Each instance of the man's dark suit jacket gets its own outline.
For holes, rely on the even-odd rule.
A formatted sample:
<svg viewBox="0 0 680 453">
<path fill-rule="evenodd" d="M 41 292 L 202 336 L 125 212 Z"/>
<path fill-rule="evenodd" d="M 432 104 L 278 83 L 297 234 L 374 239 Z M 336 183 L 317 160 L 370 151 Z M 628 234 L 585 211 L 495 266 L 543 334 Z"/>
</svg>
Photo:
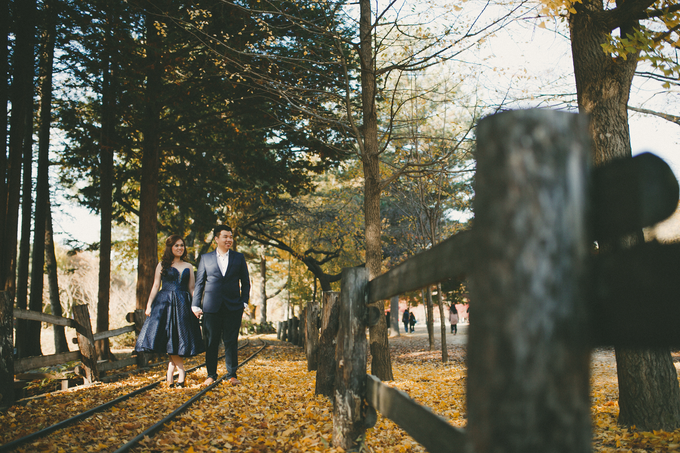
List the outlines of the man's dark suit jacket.
<svg viewBox="0 0 680 453">
<path fill-rule="evenodd" d="M 203 312 L 216 314 L 224 303 L 229 310 L 241 309 L 249 302 L 250 285 L 248 268 L 243 254 L 229 250 L 228 267 L 223 277 L 217 262 L 217 255 L 215 251 L 202 255 L 199 265 L 195 283 L 194 297 L 191 306 L 202 307 Z"/>
</svg>

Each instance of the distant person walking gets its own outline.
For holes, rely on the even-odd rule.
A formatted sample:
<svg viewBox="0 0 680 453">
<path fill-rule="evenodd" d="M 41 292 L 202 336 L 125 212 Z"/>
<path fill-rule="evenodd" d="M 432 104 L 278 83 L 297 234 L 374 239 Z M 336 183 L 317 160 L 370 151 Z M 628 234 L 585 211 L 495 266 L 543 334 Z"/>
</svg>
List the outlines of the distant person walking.
<svg viewBox="0 0 680 453">
<path fill-rule="evenodd" d="M 191 307 L 191 295 L 194 289 L 194 274 L 192 265 L 184 261 L 187 253 L 184 241 L 180 236 L 174 235 L 167 238 L 165 242 L 166 246 L 161 261 L 156 268 L 154 282 L 147 302 L 146 313 L 147 317 L 142 327 L 135 347 L 137 351 L 167 353 L 170 357 L 166 378 L 168 386 L 184 387 L 185 377 L 183 358 L 198 355 L 204 351 L 204 344 L 198 319 L 193 315 Z M 174 374 L 176 368 L 179 373 L 178 383 L 174 384 Z"/>
<path fill-rule="evenodd" d="M 409 332 L 409 323 L 410 319 L 409 314 L 409 309 L 406 309 L 403 314 L 402 318 L 402 322 L 404 326 L 404 332 L 407 333 Z"/>
<path fill-rule="evenodd" d="M 409 316 L 410 333 L 412 333 L 414 332 L 414 328 L 417 321 L 412 311 Z"/>
<path fill-rule="evenodd" d="M 451 333 L 456 334 L 457 334 L 457 324 L 459 321 L 459 316 L 456 308 L 454 304 L 451 304 L 450 308 L 449 319 L 451 326 Z"/>
</svg>

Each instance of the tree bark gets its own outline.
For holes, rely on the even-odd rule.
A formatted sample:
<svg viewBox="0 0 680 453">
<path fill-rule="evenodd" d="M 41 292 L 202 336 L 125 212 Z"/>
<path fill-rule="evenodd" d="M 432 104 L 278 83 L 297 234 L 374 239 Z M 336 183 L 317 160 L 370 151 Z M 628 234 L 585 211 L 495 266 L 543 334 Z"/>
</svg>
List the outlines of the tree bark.
<svg viewBox="0 0 680 453">
<path fill-rule="evenodd" d="M 2 106 L 0 116 L 1 143 L 0 148 L 0 240 L 4 240 L 7 220 L 8 184 L 7 137 L 8 116 L 7 111 L 9 87 L 9 61 L 8 57 L 9 29 L 10 16 L 9 11 L 9 0 L 0 0 L 0 78 L 0 102 Z M 4 282 L 3 271 L 5 257 L 0 258 L 0 291 Z"/>
<path fill-rule="evenodd" d="M 13 335 L 12 331 L 13 321 L 13 306 L 8 294 L 4 291 L 0 291 L 0 408 L 9 408 L 15 402 L 14 387 L 14 378 Z"/>
<path fill-rule="evenodd" d="M 619 396 L 619 423 L 628 426 L 634 425 L 640 430 L 649 431 L 662 429 L 669 432 L 675 430 L 680 424 L 680 405 L 670 403 L 680 400 L 680 389 L 678 385 L 676 368 L 673 363 L 670 350 L 666 348 L 662 348 L 650 350 L 640 350 L 617 347 L 616 351 L 617 373 L 620 392 L 625 389 L 626 397 Z"/>
<path fill-rule="evenodd" d="M 111 273 L 111 238 L 113 205 L 114 125 L 115 92 L 114 85 L 114 62 L 112 44 L 114 37 L 114 15 L 109 12 L 107 19 L 104 42 L 104 55 L 102 63 L 103 72 L 101 121 L 100 158 L 100 252 L 96 328 L 97 332 L 103 332 L 109 330 L 110 277 Z M 103 360 L 107 360 L 111 358 L 109 339 L 96 341 L 97 356 Z"/>
<path fill-rule="evenodd" d="M 441 283 L 438 283 L 438 302 L 440 317 L 441 346 L 442 350 L 442 362 L 444 363 L 448 362 L 448 353 L 446 337 L 446 319 L 444 309 L 443 294 L 442 290 Z"/>
<path fill-rule="evenodd" d="M 31 242 L 32 198 L 32 128 L 28 120 L 32 117 L 32 109 L 28 109 L 26 121 L 27 125 L 24 131 L 22 181 L 21 224 L 21 238 L 19 246 L 19 254 L 17 262 L 16 305 L 18 309 L 32 308 L 28 306 L 28 288 Z M 40 338 L 40 323 L 26 320 L 18 320 L 17 325 L 16 341 L 18 357 L 22 358 L 41 355 L 39 340 L 36 348 L 36 343 L 33 338 Z"/>
<path fill-rule="evenodd" d="M 33 75 L 33 54 L 36 8 L 36 0 L 26 0 L 16 3 L 16 23 L 21 24 L 16 31 L 14 53 L 13 78 L 10 95 L 12 107 L 12 113 L 10 121 L 9 156 L 7 164 L 7 195 L 4 236 L 1 240 L 6 252 L 0 258 L 0 288 L 8 292 L 10 299 L 14 300 L 15 292 L 16 263 L 18 238 L 17 233 L 19 214 L 21 179 L 21 172 L 24 138 L 26 133 L 28 112 L 32 109 Z"/>
<path fill-rule="evenodd" d="M 638 54 L 629 54 L 626 58 L 610 56 L 603 51 L 601 45 L 610 40 L 610 31 L 618 27 L 622 37 L 639 27 L 639 22 L 635 19 L 648 5 L 641 4 L 635 8 L 629 8 L 628 15 L 613 16 L 612 10 L 605 11 L 601 0 L 585 0 L 581 3 L 574 3 L 576 13 L 569 16 L 573 60 L 579 108 L 580 112 L 589 114 L 590 120 L 590 131 L 594 147 L 594 160 L 596 165 L 601 165 L 615 159 L 631 157 L 631 150 L 627 108 L 632 80 L 638 63 Z M 675 368 L 669 369 L 668 365 L 672 360 L 668 348 L 651 351 L 633 350 L 620 351 L 617 347 L 617 367 L 620 376 L 625 376 L 619 382 L 619 423 L 626 425 L 645 426 L 651 429 L 674 429 L 680 426 L 680 393 L 677 379 L 668 379 L 667 373 L 675 374 Z"/>
<path fill-rule="evenodd" d="M 267 301 L 266 288 L 267 268 L 265 251 L 265 247 L 262 245 L 260 252 L 260 276 L 261 280 L 260 289 L 260 318 L 259 322 L 262 326 L 267 322 Z"/>
<path fill-rule="evenodd" d="M 41 42 L 41 51 L 39 67 L 40 77 L 40 96 L 38 158 L 35 211 L 34 216 L 34 235 L 31 265 L 30 294 L 29 306 L 31 310 L 42 312 L 43 300 L 44 273 L 45 255 L 45 229 L 47 214 L 49 207 L 49 148 L 51 117 L 52 113 L 51 105 L 52 101 L 52 80 L 56 27 L 55 21 L 56 15 L 53 2 L 48 0 L 44 3 L 43 8 L 45 20 L 43 35 Z M 37 341 L 37 349 L 40 350 L 40 325 L 38 322 L 37 331 L 31 330 Z"/>
<path fill-rule="evenodd" d="M 390 328 L 392 335 L 396 336 L 400 336 L 400 330 L 399 301 L 399 296 L 395 296 L 391 298 L 390 311 Z"/>
<path fill-rule="evenodd" d="M 433 310 L 432 291 L 432 287 L 428 285 L 425 295 L 426 308 L 427 316 L 426 323 L 428 335 L 428 342 L 429 350 L 432 351 L 435 349 L 434 326 L 433 325 Z"/>
<path fill-rule="evenodd" d="M 138 254 L 138 267 L 136 301 L 136 309 L 145 309 L 154 279 L 154 274 L 158 259 L 157 236 L 158 183 L 160 164 L 160 142 L 159 138 L 160 128 L 160 108 L 159 103 L 162 80 L 162 71 L 160 57 L 162 43 L 155 25 L 155 15 L 147 12 L 145 20 L 147 38 L 146 75 L 147 80 L 145 101 L 146 105 L 142 162 L 142 176 L 140 188 L 140 202 Z M 175 232 L 180 235 L 184 232 Z"/>
<path fill-rule="evenodd" d="M 372 41 L 373 36 L 372 17 L 370 0 L 360 0 L 360 51 L 363 123 L 363 140 L 362 159 L 364 178 L 364 207 L 366 262 L 370 280 L 381 274 L 382 255 L 380 202 L 381 188 L 376 101 L 376 85 L 375 62 Z M 383 381 L 391 381 L 393 377 L 385 317 L 383 315 L 377 324 L 369 328 L 371 358 L 371 373 Z M 380 301 L 375 304 L 384 314 L 384 301 Z"/>
<path fill-rule="evenodd" d="M 54 243 L 51 210 L 51 205 L 48 197 L 48 202 L 45 231 L 45 263 L 48 276 L 48 282 L 50 301 L 52 312 L 55 316 L 62 316 L 63 312 L 60 300 L 58 281 L 58 270 Z M 65 330 L 64 326 L 53 325 L 55 352 L 58 353 L 69 352 L 69 347 L 65 335 Z"/>
</svg>

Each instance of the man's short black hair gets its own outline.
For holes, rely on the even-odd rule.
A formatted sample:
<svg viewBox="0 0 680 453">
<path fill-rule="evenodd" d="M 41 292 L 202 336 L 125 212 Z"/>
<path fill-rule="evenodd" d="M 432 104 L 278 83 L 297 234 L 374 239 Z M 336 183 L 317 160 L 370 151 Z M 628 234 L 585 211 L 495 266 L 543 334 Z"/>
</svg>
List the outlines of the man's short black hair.
<svg viewBox="0 0 680 453">
<path fill-rule="evenodd" d="M 218 225 L 214 228 L 213 232 L 214 238 L 218 238 L 221 233 L 221 231 L 224 231 L 233 232 L 230 226 L 226 225 Z"/>
</svg>

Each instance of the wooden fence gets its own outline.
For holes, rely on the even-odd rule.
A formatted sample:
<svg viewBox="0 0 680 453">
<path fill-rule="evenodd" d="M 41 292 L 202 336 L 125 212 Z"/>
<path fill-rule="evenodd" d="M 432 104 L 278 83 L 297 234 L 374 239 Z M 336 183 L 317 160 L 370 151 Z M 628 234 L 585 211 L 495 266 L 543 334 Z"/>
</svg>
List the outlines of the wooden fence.
<svg viewBox="0 0 680 453">
<path fill-rule="evenodd" d="M 91 383 L 99 380 L 104 373 L 134 365 L 145 366 L 149 356 L 144 354 L 116 361 L 98 361 L 95 342 L 132 332 L 139 331 L 144 320 L 143 309 L 127 314 L 126 321 L 135 323 L 120 328 L 93 334 L 87 305 L 78 305 L 74 307 L 73 319 L 46 314 L 28 310 L 13 309 L 11 301 L 6 292 L 0 292 L 0 346 L 2 350 L 2 359 L 0 363 L 0 385 L 2 398 L 0 405 L 6 407 L 14 403 L 14 376 L 33 370 L 80 360 L 82 364 L 75 368 L 76 374 L 82 376 L 85 383 Z M 14 318 L 48 323 L 76 329 L 77 335 L 73 340 L 79 346 L 77 351 L 42 356 L 14 359 L 13 328 Z M 63 379 L 62 388 L 68 387 L 68 379 Z"/>
<path fill-rule="evenodd" d="M 680 291 L 677 269 L 680 247 L 643 244 L 614 253 L 602 252 L 619 237 L 667 218 L 678 205 L 678 183 L 668 165 L 649 153 L 595 170 L 591 168 L 590 142 L 585 116 L 538 109 L 498 114 L 479 122 L 474 226 L 471 230 L 454 236 L 369 282 L 366 268 L 344 269 L 339 303 L 324 304 L 324 311 L 337 312 L 337 326 L 331 317 L 322 328 L 318 351 L 317 392 L 333 398 L 333 445 L 348 450 L 361 449 L 366 429 L 375 423 L 377 411 L 394 421 L 430 452 L 521 452 L 532 451 L 585 452 L 591 450 L 590 392 L 589 383 L 590 350 L 593 346 L 628 344 L 647 346 L 680 344 L 680 332 L 675 325 L 680 317 L 680 306 L 675 300 Z M 467 391 L 467 430 L 458 429 L 395 389 L 366 374 L 367 328 L 380 314 L 371 314 L 370 304 L 454 277 L 467 277 L 474 306 L 469 332 Z M 644 319 L 631 326 L 631 307 L 645 301 Z M 330 364 L 320 358 L 332 348 L 336 354 Z M 602 253 L 592 254 L 596 240 Z M 334 348 L 332 330 L 337 329 Z"/>
</svg>

